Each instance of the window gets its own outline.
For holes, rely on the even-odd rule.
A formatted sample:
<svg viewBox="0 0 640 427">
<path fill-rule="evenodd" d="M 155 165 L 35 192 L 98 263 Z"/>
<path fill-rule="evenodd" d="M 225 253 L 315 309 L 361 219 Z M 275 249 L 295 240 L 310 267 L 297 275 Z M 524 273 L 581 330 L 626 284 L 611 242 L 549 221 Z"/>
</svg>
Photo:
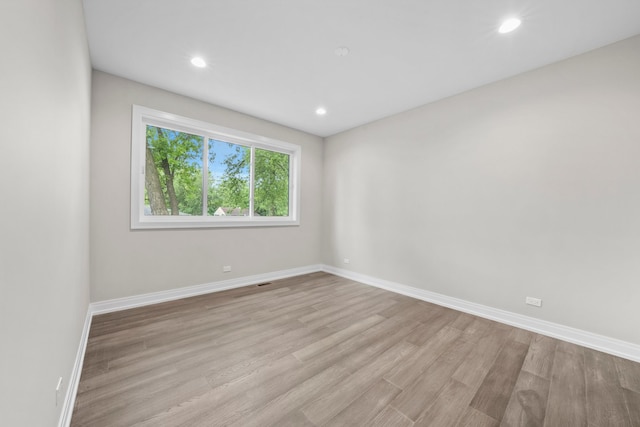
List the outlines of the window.
<svg viewBox="0 0 640 427">
<path fill-rule="evenodd" d="M 134 105 L 132 127 L 131 228 L 175 228 L 298 225 L 299 173 L 301 148 L 296 145 Z"/>
</svg>

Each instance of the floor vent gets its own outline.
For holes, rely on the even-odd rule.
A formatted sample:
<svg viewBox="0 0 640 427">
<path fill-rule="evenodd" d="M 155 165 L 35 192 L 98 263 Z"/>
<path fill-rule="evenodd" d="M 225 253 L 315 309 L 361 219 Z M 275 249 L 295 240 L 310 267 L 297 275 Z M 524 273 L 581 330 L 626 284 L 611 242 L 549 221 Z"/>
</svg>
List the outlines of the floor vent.
<svg viewBox="0 0 640 427">
<path fill-rule="evenodd" d="M 261 286 L 271 285 L 273 283 L 271 282 L 266 282 L 264 283 L 263 283 L 256 285 L 260 287 Z"/>
</svg>

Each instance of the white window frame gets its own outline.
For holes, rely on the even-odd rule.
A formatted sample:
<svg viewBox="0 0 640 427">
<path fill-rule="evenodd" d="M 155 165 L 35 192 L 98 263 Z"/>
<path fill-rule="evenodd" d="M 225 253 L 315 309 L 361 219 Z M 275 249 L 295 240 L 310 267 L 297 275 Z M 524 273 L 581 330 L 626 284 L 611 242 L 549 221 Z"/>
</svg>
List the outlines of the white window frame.
<svg viewBox="0 0 640 427">
<path fill-rule="evenodd" d="M 131 229 L 203 228 L 216 227 L 247 227 L 292 226 L 299 225 L 301 146 L 290 143 L 189 118 L 133 104 L 132 113 L 131 166 Z M 207 139 L 213 139 L 251 147 L 250 190 L 249 216 L 220 216 L 144 215 L 146 140 L 146 125 L 157 126 L 204 137 L 204 159 L 208 158 L 206 150 L 208 149 Z M 253 215 L 254 158 L 255 148 L 265 149 L 290 155 L 289 180 L 289 217 L 262 217 Z M 207 173 L 206 161 L 203 167 L 203 178 Z"/>
</svg>

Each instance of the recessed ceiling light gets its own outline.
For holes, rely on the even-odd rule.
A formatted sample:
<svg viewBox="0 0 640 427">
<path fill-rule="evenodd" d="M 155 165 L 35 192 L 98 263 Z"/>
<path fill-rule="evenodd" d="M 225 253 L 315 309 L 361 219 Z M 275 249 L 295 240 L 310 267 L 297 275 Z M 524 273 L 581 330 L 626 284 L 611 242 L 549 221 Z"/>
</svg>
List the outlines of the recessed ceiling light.
<svg viewBox="0 0 640 427">
<path fill-rule="evenodd" d="M 334 52 L 336 56 L 343 57 L 348 55 L 350 51 L 349 50 L 348 48 L 343 46 L 344 47 L 340 47 L 336 48 Z"/>
<path fill-rule="evenodd" d="M 322 116 L 326 114 L 327 112 L 327 110 L 323 107 L 318 107 L 315 112 L 316 112 L 317 115 Z"/>
<path fill-rule="evenodd" d="M 508 33 L 514 30 L 519 27 L 521 23 L 520 19 L 513 17 L 515 18 L 510 18 L 504 21 L 499 28 L 498 31 L 503 34 Z"/>
<path fill-rule="evenodd" d="M 196 66 L 197 67 L 202 68 L 206 67 L 206 63 L 203 58 L 199 57 L 193 57 L 191 60 L 192 65 Z"/>
</svg>

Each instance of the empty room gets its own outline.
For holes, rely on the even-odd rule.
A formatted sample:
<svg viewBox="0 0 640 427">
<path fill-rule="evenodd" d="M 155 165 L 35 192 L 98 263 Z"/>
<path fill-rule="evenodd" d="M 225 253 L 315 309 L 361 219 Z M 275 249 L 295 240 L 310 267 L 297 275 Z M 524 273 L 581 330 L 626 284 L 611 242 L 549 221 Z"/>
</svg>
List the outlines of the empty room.
<svg viewBox="0 0 640 427">
<path fill-rule="evenodd" d="M 5 386 L 0 393 L 0 426 L 50 426 L 640 426 L 640 1 L 443 1 L 20 0 L 0 2 L 0 110 L 3 126 L 0 172 L 3 200 L 0 230 L 0 367 Z"/>
</svg>

